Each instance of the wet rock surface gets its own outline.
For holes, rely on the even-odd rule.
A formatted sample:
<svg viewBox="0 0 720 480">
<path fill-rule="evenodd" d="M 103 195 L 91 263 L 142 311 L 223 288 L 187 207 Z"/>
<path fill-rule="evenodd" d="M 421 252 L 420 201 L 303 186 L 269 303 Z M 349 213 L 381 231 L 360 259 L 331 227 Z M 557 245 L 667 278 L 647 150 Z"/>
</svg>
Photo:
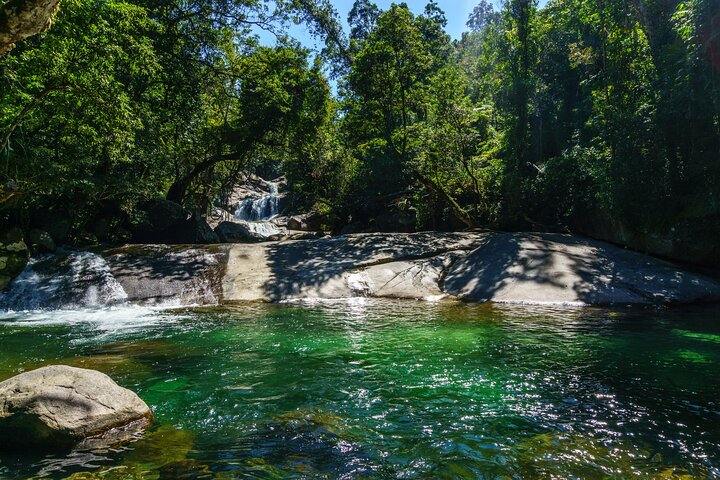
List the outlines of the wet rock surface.
<svg viewBox="0 0 720 480">
<path fill-rule="evenodd" d="M 107 306 L 123 303 L 127 300 L 127 296 L 121 286 L 111 272 L 108 264 L 100 254 L 84 251 L 63 251 L 56 254 L 46 254 L 32 258 L 26 267 L 14 280 L 9 290 L 0 294 L 0 308 L 15 310 L 56 309 L 78 307 Z"/>
<path fill-rule="evenodd" d="M 104 256 L 114 277 L 122 288 L 126 296 L 128 302 L 153 305 L 212 305 L 220 302 L 222 293 L 221 284 L 222 273 L 226 262 L 226 254 L 223 248 L 208 246 L 134 245 L 104 252 Z"/>
</svg>

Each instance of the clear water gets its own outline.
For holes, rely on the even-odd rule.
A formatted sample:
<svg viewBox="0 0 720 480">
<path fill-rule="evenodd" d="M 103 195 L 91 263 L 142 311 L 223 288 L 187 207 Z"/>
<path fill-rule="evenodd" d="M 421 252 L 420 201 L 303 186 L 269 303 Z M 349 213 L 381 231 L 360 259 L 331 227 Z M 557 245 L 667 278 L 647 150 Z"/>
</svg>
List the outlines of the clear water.
<svg viewBox="0 0 720 480">
<path fill-rule="evenodd" d="M 710 307 L 676 310 L 550 309 L 357 300 L 309 305 L 259 305 L 163 312 L 135 308 L 3 315 L 0 320 L 0 379 L 46 363 L 63 363 L 106 371 L 120 384 L 134 390 L 154 409 L 157 424 L 141 439 L 125 447 L 47 455 L 30 453 L 0 455 L 0 478 L 222 478 L 428 478 L 714 478 L 720 476 L 720 309 Z"/>
</svg>

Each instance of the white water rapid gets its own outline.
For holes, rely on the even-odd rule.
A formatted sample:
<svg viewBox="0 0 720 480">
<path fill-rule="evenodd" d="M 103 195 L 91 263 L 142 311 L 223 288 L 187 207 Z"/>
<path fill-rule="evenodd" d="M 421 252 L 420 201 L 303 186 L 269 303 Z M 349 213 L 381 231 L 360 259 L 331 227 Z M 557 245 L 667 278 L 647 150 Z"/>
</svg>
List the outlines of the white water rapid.
<svg viewBox="0 0 720 480">
<path fill-rule="evenodd" d="M 15 310 L 53 309 L 83 307 L 101 307 L 123 303 L 128 298 L 125 290 L 113 275 L 107 262 L 101 255 L 84 251 L 73 251 L 58 255 L 47 255 L 33 258 L 21 274 L 13 281 L 11 289 L 6 293 L 0 294 L 0 304 L 4 309 Z"/>
</svg>

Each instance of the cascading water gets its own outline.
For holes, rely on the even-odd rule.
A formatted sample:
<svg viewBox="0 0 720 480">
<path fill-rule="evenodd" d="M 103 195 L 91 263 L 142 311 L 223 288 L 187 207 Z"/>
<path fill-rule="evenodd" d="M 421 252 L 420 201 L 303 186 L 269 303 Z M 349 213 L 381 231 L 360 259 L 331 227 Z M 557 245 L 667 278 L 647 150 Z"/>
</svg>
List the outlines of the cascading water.
<svg viewBox="0 0 720 480">
<path fill-rule="evenodd" d="M 268 182 L 268 188 L 269 192 L 258 198 L 246 198 L 240 203 L 233 216 L 238 220 L 249 222 L 257 222 L 270 220 L 278 216 L 279 212 L 279 206 L 280 200 L 278 184 Z"/>
<path fill-rule="evenodd" d="M 72 251 L 57 255 L 47 255 L 32 259 L 21 274 L 13 281 L 11 289 L 6 293 L 0 294 L 0 309 L 13 310 L 60 309 L 108 306 L 123 303 L 127 298 L 127 294 L 112 273 L 108 264 L 102 256 L 89 252 L 78 252 Z"/>
</svg>

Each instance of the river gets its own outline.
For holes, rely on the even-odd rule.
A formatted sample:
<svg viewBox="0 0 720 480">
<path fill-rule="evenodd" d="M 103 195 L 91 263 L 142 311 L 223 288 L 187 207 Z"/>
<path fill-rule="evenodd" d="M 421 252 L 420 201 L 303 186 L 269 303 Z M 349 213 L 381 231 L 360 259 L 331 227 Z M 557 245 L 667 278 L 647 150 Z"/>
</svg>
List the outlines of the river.
<svg viewBox="0 0 720 480">
<path fill-rule="evenodd" d="M 7 313 L 0 315 L 0 380 L 47 363 L 60 363 L 101 370 L 140 395 L 153 409 L 157 424 L 136 441 L 118 448 L 86 448 L 67 453 L 0 454 L 0 478 L 334 478 L 709 478 L 720 475 L 720 314 L 718 307 L 648 308 L 625 309 L 471 305 L 458 303 L 349 299 L 273 305 L 254 303 L 230 307 L 164 309 L 124 306 L 89 309 Z"/>
</svg>

